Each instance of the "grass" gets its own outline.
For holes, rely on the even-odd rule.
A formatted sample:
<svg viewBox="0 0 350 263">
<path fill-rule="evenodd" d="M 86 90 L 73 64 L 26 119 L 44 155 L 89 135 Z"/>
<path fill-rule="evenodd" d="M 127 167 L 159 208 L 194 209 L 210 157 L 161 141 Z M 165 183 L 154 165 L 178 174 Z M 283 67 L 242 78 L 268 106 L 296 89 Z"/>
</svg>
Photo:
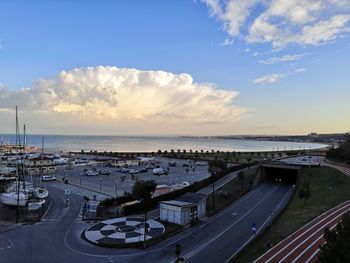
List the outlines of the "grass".
<svg viewBox="0 0 350 263">
<path fill-rule="evenodd" d="M 237 200 L 245 194 L 251 190 L 254 179 L 256 174 L 254 169 L 244 171 L 243 190 L 242 188 L 242 184 L 241 180 L 237 177 L 229 182 L 219 189 L 216 189 L 214 193 L 214 203 L 215 207 L 213 207 L 213 194 L 208 195 L 206 206 L 207 208 L 207 216 L 211 216 L 217 213 Z"/>
<path fill-rule="evenodd" d="M 301 184 L 305 181 L 309 181 L 311 193 L 310 198 L 305 201 L 299 198 L 297 191 L 289 205 L 283 213 L 273 225 L 273 226 L 257 239 L 250 244 L 240 255 L 234 262 L 252 262 L 262 254 L 269 249 L 271 244 L 276 244 L 316 217 L 321 214 L 327 209 L 331 208 L 349 199 L 350 199 L 350 178 L 338 171 L 328 167 L 323 167 L 321 168 L 305 168 L 301 174 L 300 183 Z M 327 189 L 330 185 L 333 187 L 327 194 Z"/>
</svg>

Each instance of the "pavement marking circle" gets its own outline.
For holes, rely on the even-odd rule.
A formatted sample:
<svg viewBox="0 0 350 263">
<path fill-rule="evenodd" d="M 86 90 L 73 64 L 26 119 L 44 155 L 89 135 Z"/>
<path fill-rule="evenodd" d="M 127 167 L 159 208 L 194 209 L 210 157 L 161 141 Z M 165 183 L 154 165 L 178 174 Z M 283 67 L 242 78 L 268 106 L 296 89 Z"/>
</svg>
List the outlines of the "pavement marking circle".
<svg viewBox="0 0 350 263">
<path fill-rule="evenodd" d="M 165 228 L 162 224 L 155 220 L 151 219 L 147 221 L 145 226 L 143 219 L 137 218 L 121 217 L 123 218 L 118 218 L 102 221 L 91 226 L 84 231 L 85 238 L 89 241 L 95 244 L 102 246 L 122 246 L 127 244 L 138 243 L 157 237 L 161 235 L 165 232 Z M 146 232 L 144 231 L 146 226 Z"/>
</svg>

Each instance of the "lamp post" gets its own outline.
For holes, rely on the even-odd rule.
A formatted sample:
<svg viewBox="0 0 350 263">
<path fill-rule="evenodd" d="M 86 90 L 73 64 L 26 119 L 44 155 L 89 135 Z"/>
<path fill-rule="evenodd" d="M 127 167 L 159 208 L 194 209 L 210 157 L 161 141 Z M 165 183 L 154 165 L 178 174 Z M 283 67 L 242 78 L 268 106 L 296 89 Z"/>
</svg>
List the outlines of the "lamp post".
<svg viewBox="0 0 350 263">
<path fill-rule="evenodd" d="M 116 179 L 115 181 L 115 199 L 116 203 L 117 215 L 117 217 L 119 213 L 118 212 L 118 198 L 117 187 L 117 183 L 118 183 Z"/>
<path fill-rule="evenodd" d="M 213 182 L 212 187 L 212 197 L 213 201 L 212 199 L 213 203 L 213 210 L 215 210 L 215 194 L 214 196 L 215 188 L 215 184 L 214 186 L 215 182 Z"/>
</svg>

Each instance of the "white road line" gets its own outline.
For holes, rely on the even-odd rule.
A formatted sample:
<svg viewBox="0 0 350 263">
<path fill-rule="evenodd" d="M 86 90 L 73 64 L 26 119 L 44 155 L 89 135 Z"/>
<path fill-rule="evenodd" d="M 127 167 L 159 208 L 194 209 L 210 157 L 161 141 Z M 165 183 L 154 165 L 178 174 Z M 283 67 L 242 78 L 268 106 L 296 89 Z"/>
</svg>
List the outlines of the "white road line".
<svg viewBox="0 0 350 263">
<path fill-rule="evenodd" d="M 316 226 L 320 224 L 330 217 L 334 214 L 338 212 L 340 210 L 345 208 L 343 207 L 347 207 L 350 206 L 350 204 L 348 204 L 336 210 L 332 213 L 314 225 L 310 228 L 306 230 L 300 234 L 290 242 L 287 244 L 276 253 L 268 259 L 265 263 L 267 263 L 269 262 L 275 257 L 283 251 L 290 245 L 293 243 L 302 236 Z"/>
<path fill-rule="evenodd" d="M 47 209 L 42 217 L 42 218 L 46 218 L 45 217 L 51 207 L 52 203 L 52 202 L 51 200 L 48 208 L 49 209 Z"/>
<path fill-rule="evenodd" d="M 318 249 L 304 262 L 307 263 L 311 262 L 312 259 L 319 253 L 320 249 Z"/>
<path fill-rule="evenodd" d="M 200 251 L 208 245 L 214 241 L 228 231 L 228 230 L 239 222 L 248 215 L 252 211 L 258 206 L 268 197 L 279 188 L 277 187 L 276 187 L 262 199 L 252 208 L 247 212 L 228 227 L 222 232 L 210 240 L 200 246 L 183 257 L 186 259 L 189 259 Z"/>
<path fill-rule="evenodd" d="M 64 240 L 65 246 L 73 252 L 77 254 L 83 255 L 86 256 L 100 258 L 104 258 L 112 256 L 119 257 L 130 257 L 148 254 L 163 250 L 163 249 L 168 247 L 193 234 L 194 232 L 195 231 L 191 231 L 183 236 L 180 237 L 162 246 L 155 249 L 144 252 L 135 253 L 121 254 L 115 255 L 117 254 L 110 254 L 100 255 L 82 252 L 75 249 L 70 246 L 69 245 L 67 240 L 68 234 L 71 230 L 72 229 L 75 222 L 73 221 L 69 228 L 67 230 L 65 234 Z M 265 184 L 262 184 L 255 189 L 250 192 L 245 196 L 239 200 L 238 200 L 232 204 L 226 209 L 224 210 L 212 217 L 212 220 L 208 221 L 209 222 L 204 223 L 204 226 L 210 223 L 223 214 L 224 214 L 225 210 L 228 210 L 237 205 L 241 201 L 246 199 L 265 186 Z"/>
<path fill-rule="evenodd" d="M 314 241 L 304 250 L 291 262 L 294 263 L 303 255 L 315 244 L 323 237 L 325 236 L 323 234 Z M 330 229 L 330 230 L 335 228 L 338 223 L 337 223 L 333 225 Z"/>
<path fill-rule="evenodd" d="M 10 248 L 14 247 L 14 244 L 11 239 L 5 236 L 1 235 L 0 234 L 0 238 L 6 239 L 9 243 L 11 245 L 6 247 L 6 248 Z M 3 248 L 5 248 L 4 246 Z"/>
<path fill-rule="evenodd" d="M 327 222 L 327 223 L 323 225 L 313 232 L 314 233 L 310 235 L 305 239 L 301 242 L 299 242 L 297 246 L 296 246 L 286 255 L 278 262 L 280 263 L 285 262 L 283 261 L 287 258 L 302 245 L 305 243 L 314 236 L 316 235 L 319 230 L 323 230 L 321 229 L 326 227 L 325 226 L 331 222 Z M 340 214 L 331 220 L 332 221 L 336 220 L 344 214 Z M 323 236 L 322 234 L 321 237 Z"/>
<path fill-rule="evenodd" d="M 323 213 L 315 218 L 309 222 L 307 223 L 299 229 L 288 236 L 275 245 L 275 247 L 279 246 L 281 243 L 288 239 L 295 234 L 295 232 L 299 231 L 306 228 L 310 225 L 316 221 L 325 214 Z M 334 209 L 334 212 L 337 208 L 342 206 L 349 202 L 350 201 L 346 201 L 332 208 L 326 212 L 324 213 L 327 213 Z M 267 254 L 274 248 L 271 249 L 267 251 L 263 254 L 257 259 L 253 262 L 256 262 L 262 258 Z"/>
<path fill-rule="evenodd" d="M 225 263 L 227 263 L 231 261 L 248 243 L 258 235 L 254 235 L 248 239 L 231 257 L 227 260 L 226 261 Z M 289 194 L 289 191 L 294 188 L 290 188 L 290 189 L 279 203 L 275 209 L 273 210 L 277 211 L 284 201 Z M 272 215 L 270 215 L 267 219 L 257 231 L 257 234 L 261 231 L 266 224 L 268 222 L 272 219 Z"/>
</svg>

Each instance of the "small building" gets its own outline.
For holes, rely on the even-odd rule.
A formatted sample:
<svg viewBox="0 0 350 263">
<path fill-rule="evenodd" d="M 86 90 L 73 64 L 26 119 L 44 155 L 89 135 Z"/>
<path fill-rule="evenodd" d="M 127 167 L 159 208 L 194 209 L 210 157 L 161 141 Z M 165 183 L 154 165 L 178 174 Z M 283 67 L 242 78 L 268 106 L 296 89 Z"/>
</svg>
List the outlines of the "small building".
<svg viewBox="0 0 350 263">
<path fill-rule="evenodd" d="M 56 167 L 52 159 L 48 157 L 45 156 L 41 157 L 29 158 L 24 160 L 25 170 L 28 175 L 30 175 L 51 174 L 56 172 Z"/>
<path fill-rule="evenodd" d="M 206 201 L 207 195 L 203 194 L 195 193 L 186 193 L 175 200 L 163 201 L 160 202 L 160 219 L 164 221 L 182 225 L 186 225 L 195 222 L 206 215 Z"/>
<path fill-rule="evenodd" d="M 137 158 L 119 158 L 110 161 L 110 165 L 116 167 L 122 167 L 135 166 L 139 166 L 140 164 L 140 160 Z"/>
</svg>

